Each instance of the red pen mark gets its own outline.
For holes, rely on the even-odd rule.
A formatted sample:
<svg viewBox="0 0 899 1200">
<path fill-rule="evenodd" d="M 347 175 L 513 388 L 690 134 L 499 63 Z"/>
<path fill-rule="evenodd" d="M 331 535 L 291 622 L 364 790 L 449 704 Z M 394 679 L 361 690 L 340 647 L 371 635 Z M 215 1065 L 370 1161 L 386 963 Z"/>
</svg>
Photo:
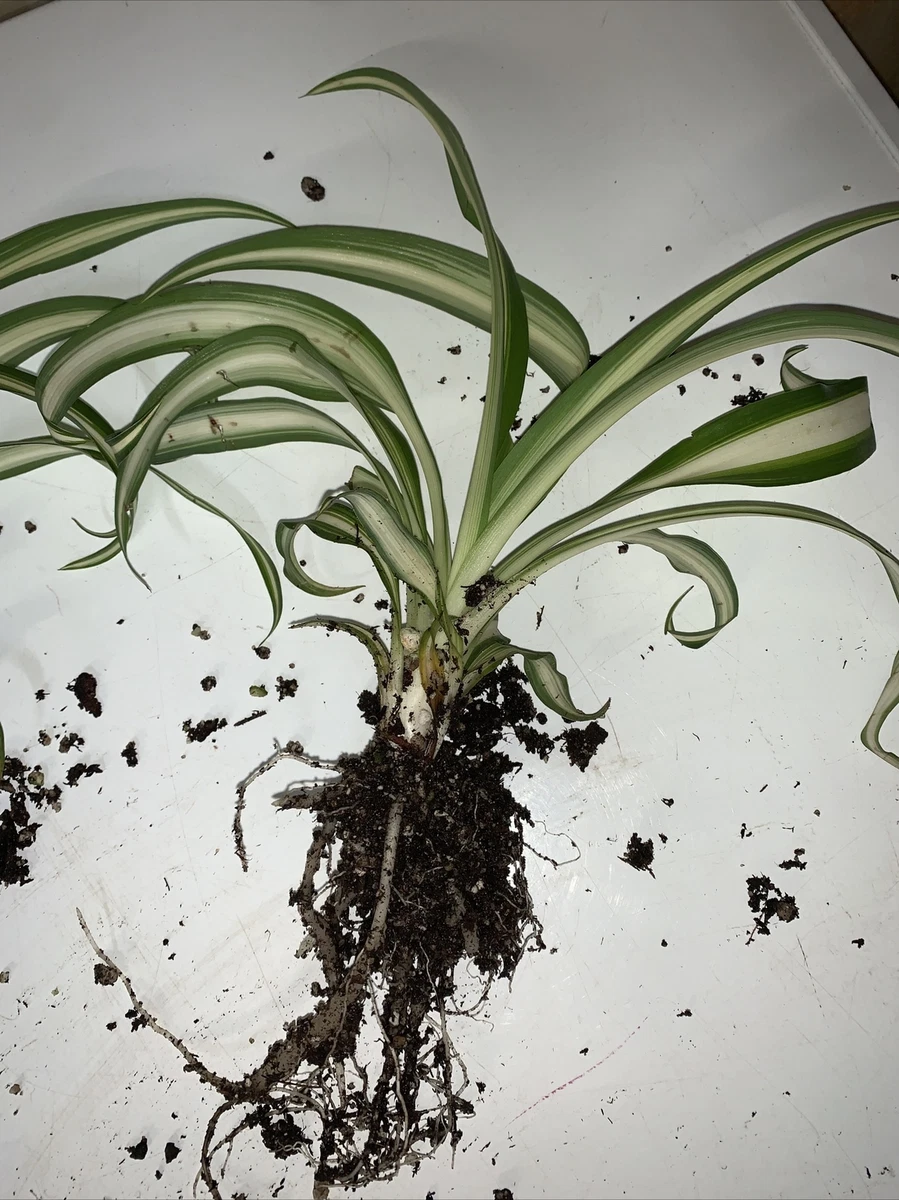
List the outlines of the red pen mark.
<svg viewBox="0 0 899 1200">
<path fill-rule="evenodd" d="M 606 1055 L 584 1071 L 549 1091 L 515 1117 L 513 1122 L 521 1118 L 544 1101 L 563 1090 L 572 1084 L 577 1082 L 605 1063 L 619 1051 L 639 1030 L 645 1022 L 645 1018 L 631 1034 L 627 1035 L 619 1044 Z"/>
</svg>

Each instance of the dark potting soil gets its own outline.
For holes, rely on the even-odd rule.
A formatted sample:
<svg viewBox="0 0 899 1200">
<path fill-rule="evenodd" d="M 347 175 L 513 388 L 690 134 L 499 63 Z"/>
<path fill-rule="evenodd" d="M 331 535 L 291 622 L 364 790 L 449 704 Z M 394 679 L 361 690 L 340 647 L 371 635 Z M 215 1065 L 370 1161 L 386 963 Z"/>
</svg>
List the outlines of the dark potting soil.
<svg viewBox="0 0 899 1200">
<path fill-rule="evenodd" d="M 652 839 L 641 839 L 637 833 L 633 833 L 630 838 L 624 855 L 620 856 L 620 860 L 640 871 L 647 871 L 654 877 L 652 869 L 652 863 L 654 859 L 654 849 Z"/>
<path fill-rule="evenodd" d="M 182 722 L 182 729 L 185 733 L 188 742 L 203 742 L 213 734 L 228 724 L 226 718 L 207 718 L 195 723 L 189 719 Z"/>
<path fill-rule="evenodd" d="M 0 798 L 7 801 L 8 806 L 0 812 L 0 882 L 6 886 L 29 883 L 31 877 L 28 863 L 21 852 L 28 849 L 34 842 L 41 824 L 34 820 L 34 810 L 47 806 L 59 808 L 61 793 L 59 786 L 44 787 L 44 775 L 39 765 L 29 769 L 19 758 L 8 756 L 0 776 Z"/>
<path fill-rule="evenodd" d="M 73 692 L 81 708 L 97 719 L 102 713 L 102 707 L 97 695 L 97 682 L 95 677 L 87 672 L 81 672 L 74 681 L 67 685 L 67 690 Z"/>
<path fill-rule="evenodd" d="M 310 200 L 316 202 L 322 201 L 325 197 L 326 191 L 323 185 L 316 178 L 309 176 L 304 176 L 301 181 L 301 189 L 304 195 Z"/>
<path fill-rule="evenodd" d="M 269 1151 L 280 1160 L 301 1153 L 314 1159 L 316 1183 L 326 1186 L 351 1178 L 354 1186 L 393 1176 L 409 1158 L 461 1140 L 460 1119 L 473 1113 L 458 1057 L 443 1030 L 458 1001 L 455 988 L 461 972 L 479 972 L 485 989 L 497 978 L 510 979 L 523 955 L 544 945 L 527 884 L 525 835 L 532 818 L 507 787 L 507 777 L 519 767 L 501 746 L 509 730 L 524 746 L 535 739 L 538 753 L 554 743 L 539 727 L 547 718 L 536 710 L 519 669 L 507 663 L 483 681 L 453 715 L 446 738 L 433 762 L 399 750 L 377 731 L 363 752 L 338 759 L 335 780 L 289 790 L 278 799 L 279 807 L 311 811 L 314 824 L 304 869 L 287 899 L 298 910 L 307 934 L 300 952 L 318 967 L 311 1008 L 285 1024 L 283 1036 L 270 1045 L 260 1065 L 238 1080 L 223 1079 L 194 1058 L 190 1067 L 230 1105 L 251 1106 L 239 1129 L 256 1128 Z M 382 715 L 377 696 L 363 692 L 358 704 L 367 721 L 377 726 Z M 149 1012 L 140 1004 L 126 1013 L 135 1029 L 149 1024 Z M 363 1053 L 362 1033 L 381 1037 L 382 1051 Z M 588 739 L 593 753 L 605 738 L 594 731 Z M 216 1115 L 204 1145 L 215 1145 Z M 203 1178 L 212 1178 L 209 1159 L 202 1159 Z M 299 755 L 302 747 L 290 742 L 284 749 Z"/>
<path fill-rule="evenodd" d="M 798 919 L 799 911 L 795 897 L 786 894 L 772 882 L 768 876 L 753 876 L 747 879 L 749 909 L 754 915 L 754 929 L 750 932 L 747 944 L 751 943 L 758 934 L 770 935 L 770 923 L 776 919 L 786 923 Z"/>
</svg>

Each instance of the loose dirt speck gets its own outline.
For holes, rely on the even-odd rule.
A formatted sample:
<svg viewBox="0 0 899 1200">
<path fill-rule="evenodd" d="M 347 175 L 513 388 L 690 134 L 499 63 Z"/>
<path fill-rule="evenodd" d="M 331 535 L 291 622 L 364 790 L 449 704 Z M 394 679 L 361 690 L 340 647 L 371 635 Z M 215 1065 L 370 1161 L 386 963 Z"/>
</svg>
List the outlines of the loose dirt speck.
<svg viewBox="0 0 899 1200">
<path fill-rule="evenodd" d="M 58 751 L 63 754 L 67 753 L 73 748 L 78 749 L 84 746 L 84 738 L 74 732 L 69 732 L 59 738 L 58 745 Z"/>
<path fill-rule="evenodd" d="M 262 645 L 264 646 L 257 646 L 253 647 L 255 655 L 261 659 L 266 660 L 270 659 L 271 651 L 270 647 Z"/>
<path fill-rule="evenodd" d="M 264 161 L 270 161 L 274 159 L 275 155 L 270 149 L 264 153 L 263 158 Z"/>
<path fill-rule="evenodd" d="M 200 686 L 204 692 L 208 692 L 217 686 L 217 680 L 215 676 L 211 675 L 208 675 L 200 681 Z"/>
<path fill-rule="evenodd" d="M 191 635 L 205 641 L 210 640 L 211 634 L 197 623 L 196 622 L 192 624 Z"/>
<path fill-rule="evenodd" d="M 42 688 L 35 691 L 35 700 L 42 701 L 46 699 L 48 692 Z"/>
<path fill-rule="evenodd" d="M 285 678 L 279 675 L 276 682 L 279 702 L 287 698 L 295 698 L 298 688 L 298 681 L 293 678 Z"/>
<path fill-rule="evenodd" d="M 146 1157 L 148 1150 L 148 1144 L 147 1137 L 143 1136 L 134 1146 L 126 1147 L 126 1151 L 131 1158 L 138 1160 L 142 1160 Z"/>
<path fill-rule="evenodd" d="M 71 788 L 78 786 L 81 780 L 102 772 L 102 767 L 96 763 L 88 764 L 81 761 L 69 769 L 66 775 L 66 784 Z"/>
<path fill-rule="evenodd" d="M 30 520 L 26 520 L 24 523 L 24 527 L 26 531 L 30 534 L 36 531 L 37 527 L 35 523 Z"/>
<path fill-rule="evenodd" d="M 743 407 L 763 399 L 767 397 L 767 392 L 761 389 L 757 388 L 751 386 L 746 394 L 735 395 L 731 400 L 731 405 L 735 407 Z"/>
<path fill-rule="evenodd" d="M 670 808 L 675 804 L 674 798 L 670 798 L 662 797 L 661 802 Z"/>
<path fill-rule="evenodd" d="M 692 1010 L 686 1007 L 685 1009 L 677 1013 L 677 1017 L 692 1017 Z"/>
<path fill-rule="evenodd" d="M 795 848 L 793 859 L 783 861 L 778 864 L 780 868 L 785 870 L 794 869 L 805 870 L 808 864 L 801 859 L 805 854 L 805 848 Z"/>
<path fill-rule="evenodd" d="M 742 377 L 740 373 L 735 373 L 732 375 L 732 379 L 737 382 L 740 382 Z"/>
<path fill-rule="evenodd" d="M 680 396 L 685 395 L 687 390 L 685 384 L 678 384 L 677 389 Z"/>
<path fill-rule="evenodd" d="M 543 394 L 548 394 L 550 390 L 550 386 L 546 384 L 546 386 L 539 389 L 540 393 Z"/>
<path fill-rule="evenodd" d="M 633 833 L 629 840 L 625 854 L 619 857 L 621 861 L 639 871 L 648 871 L 653 877 L 652 864 L 654 857 L 653 839 L 641 839 L 637 833 Z"/>
<path fill-rule="evenodd" d="M 164 1155 L 166 1163 L 169 1164 L 180 1154 L 182 1148 L 170 1141 L 166 1143 L 164 1150 Z"/>
<path fill-rule="evenodd" d="M 572 766 L 577 766 L 582 772 L 586 770 L 597 750 L 606 740 L 608 736 L 607 731 L 594 720 L 585 725 L 567 729 L 560 734 L 558 739 L 562 744 Z"/>
<path fill-rule="evenodd" d="M 101 986 L 112 986 L 118 981 L 120 974 L 118 969 L 105 963 L 99 962 L 94 965 L 94 983 Z"/>
<path fill-rule="evenodd" d="M 309 176 L 304 176 L 301 181 L 301 191 L 310 201 L 319 202 L 325 198 L 326 191 L 323 185 L 316 178 Z"/>
<path fill-rule="evenodd" d="M 121 756 L 125 761 L 127 766 L 131 768 L 138 766 L 138 756 L 135 741 L 131 740 L 121 752 Z"/>
<path fill-rule="evenodd" d="M 447 352 L 452 355 L 457 356 L 461 354 L 462 350 L 461 345 L 455 345 L 447 348 Z"/>
<path fill-rule="evenodd" d="M 755 353 L 751 356 L 752 358 L 752 362 L 757 366 L 763 365 L 765 360 L 764 357 L 761 353 Z"/>
<path fill-rule="evenodd" d="M 627 554 L 629 547 L 627 543 L 622 543 L 618 545 L 617 550 L 618 554 L 620 555 Z"/>
<path fill-rule="evenodd" d="M 81 709 L 87 712 L 95 718 L 99 718 L 102 713 L 102 707 L 97 695 L 97 682 L 95 677 L 87 672 L 81 672 L 76 679 L 67 685 L 67 690 L 73 692 Z"/>
<path fill-rule="evenodd" d="M 755 876 L 747 878 L 748 900 L 750 911 L 754 913 L 754 927 L 749 935 L 747 944 L 751 943 L 758 934 L 770 935 L 770 924 L 775 918 L 786 923 L 798 919 L 799 911 L 794 897 L 785 894 L 766 876 Z"/>
<path fill-rule="evenodd" d="M 862 937 L 858 937 L 860 938 L 852 939 L 852 944 L 856 945 L 860 950 L 865 944 L 865 939 Z"/>
<path fill-rule="evenodd" d="M 203 742 L 216 732 L 229 724 L 225 718 L 208 718 L 195 723 L 189 719 L 182 722 L 182 729 L 185 733 L 188 742 Z"/>
<path fill-rule="evenodd" d="M 443 376 L 437 381 L 439 385 L 445 385 L 447 381 L 447 377 Z"/>
</svg>

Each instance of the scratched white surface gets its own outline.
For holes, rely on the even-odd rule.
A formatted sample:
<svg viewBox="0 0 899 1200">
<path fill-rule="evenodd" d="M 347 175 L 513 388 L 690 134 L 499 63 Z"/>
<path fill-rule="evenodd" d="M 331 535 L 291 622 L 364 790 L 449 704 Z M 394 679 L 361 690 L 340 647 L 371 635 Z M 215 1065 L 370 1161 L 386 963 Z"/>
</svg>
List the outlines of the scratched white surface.
<svg viewBox="0 0 899 1200">
<path fill-rule="evenodd" d="M 582 857 L 556 871 L 535 858 L 530 873 L 551 952 L 527 957 L 510 992 L 498 988 L 486 1020 L 455 1029 L 474 1077 L 488 1086 L 452 1170 L 446 1155 L 370 1195 L 397 1197 L 545 1197 L 898 1197 L 896 988 L 899 965 L 899 778 L 856 740 L 899 643 L 899 615 L 876 561 L 828 531 L 748 521 L 705 524 L 700 531 L 728 558 L 741 589 L 740 619 L 700 654 L 665 639 L 661 620 L 683 581 L 645 552 L 591 557 L 558 571 L 509 610 L 508 633 L 555 651 L 582 700 L 612 698 L 609 741 L 585 775 L 530 762 L 515 786 L 540 823 L 534 844 L 558 860 L 574 837 Z M 367 59 L 407 72 L 448 108 L 469 140 L 495 220 L 518 268 L 561 295 L 599 348 L 663 301 L 732 261 L 817 217 L 899 196 L 899 170 L 783 8 L 777 3 L 168 3 L 67 2 L 34 12 L 0 28 L 0 235 L 76 208 L 191 193 L 246 198 L 301 220 L 384 224 L 477 244 L 457 214 L 436 140 L 414 113 L 371 95 L 298 100 L 317 79 Z M 61 812 L 43 814 L 29 885 L 3 895 L 0 1003 L 0 1193 L 14 1197 L 189 1196 L 204 1125 L 218 1099 L 184 1073 L 172 1048 L 147 1031 L 131 1033 L 124 990 L 93 986 L 93 957 L 76 927 L 76 905 L 161 1019 L 226 1074 L 241 1075 L 306 1002 L 299 927 L 286 903 L 309 833 L 301 818 L 277 819 L 266 798 L 287 775 L 255 788 L 246 817 L 251 870 L 243 876 L 229 844 L 233 785 L 279 738 L 296 737 L 323 755 L 363 744 L 353 700 L 368 671 L 355 645 L 281 627 L 267 663 L 252 654 L 266 624 L 266 601 L 243 548 L 225 527 L 149 486 L 133 549 L 154 590 L 148 595 L 119 564 L 93 574 L 58 574 L 56 566 L 86 549 L 72 516 L 101 529 L 111 524 L 108 479 L 80 463 L 0 485 L 0 705 L 11 754 L 26 748 L 53 783 L 74 760 L 35 745 L 39 728 L 78 730 L 103 773 L 66 792 Z M 484 382 L 485 338 L 452 321 L 388 296 L 292 277 L 355 308 L 390 345 L 447 464 L 455 507 Z M 577 505 L 718 411 L 747 384 L 774 387 L 778 351 L 757 368 L 746 354 L 647 403 L 581 464 L 545 513 Z M 899 366 L 883 356 L 827 342 L 801 360 L 814 371 L 870 374 L 880 452 L 855 474 L 788 495 L 833 511 L 899 546 Z M 182 464 L 177 474 L 266 537 L 277 517 L 305 512 L 345 468 L 337 451 L 292 447 Z M 899 233 L 883 228 L 804 263 L 730 311 L 796 300 L 843 301 L 899 314 Z M 172 231 L 6 293 L 4 308 L 56 291 L 132 295 L 182 255 L 250 228 L 223 222 Z M 224 1194 L 309 1196 L 310 1180 L 300 1163 L 274 1164 L 251 1134 L 232 1155 Z M 748 946 L 747 876 L 763 872 L 796 895 L 801 918 Z M 259 705 L 267 717 L 188 747 L 180 723 L 210 715 L 238 719 Z M 166 364 L 97 389 L 110 413 L 131 410 Z M 105 713 L 98 721 L 77 710 L 64 685 L 83 669 L 95 672 Z M 655 879 L 618 861 L 631 832 L 656 838 Z M 364 564 L 311 549 L 310 561 L 343 581 L 367 580 Z M 3 438 L 38 428 L 27 403 L 3 396 Z M 248 687 L 296 676 L 297 699 L 254 701 Z M 305 173 L 324 182 L 328 197 L 314 210 L 298 190 Z M 135 737 L 141 762 L 130 770 L 119 751 Z M 777 870 L 801 846 L 808 870 Z M 314 610 L 294 592 L 288 617 Z M 144 1162 L 124 1152 L 146 1134 Z M 194 620 L 212 632 L 206 643 L 189 636 Z M 162 1158 L 167 1140 L 183 1149 L 170 1166 Z M 351 615 L 374 616 L 370 595 Z"/>
</svg>

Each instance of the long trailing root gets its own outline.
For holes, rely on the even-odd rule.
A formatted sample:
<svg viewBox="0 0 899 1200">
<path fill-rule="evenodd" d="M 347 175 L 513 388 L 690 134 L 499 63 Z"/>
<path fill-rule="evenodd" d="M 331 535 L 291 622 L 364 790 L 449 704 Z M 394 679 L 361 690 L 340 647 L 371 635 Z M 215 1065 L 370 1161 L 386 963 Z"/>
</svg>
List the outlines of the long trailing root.
<svg viewBox="0 0 899 1200">
<path fill-rule="evenodd" d="M 78 914 L 85 934 L 105 969 L 125 984 L 136 1021 L 166 1038 L 183 1056 L 186 1066 L 222 1096 L 203 1137 L 198 1176 L 214 1200 L 221 1200 L 221 1170 L 214 1167 L 217 1156 L 228 1158 L 238 1136 L 254 1128 L 275 1158 L 301 1157 L 314 1169 L 315 1195 L 324 1197 L 332 1184 L 354 1187 L 394 1177 L 404 1165 L 415 1165 L 446 1143 L 454 1149 L 462 1135 L 460 1121 L 473 1113 L 468 1074 L 448 1031 L 449 1018 L 479 1013 L 496 978 L 511 978 L 524 952 L 543 945 L 525 877 L 525 829 L 531 819 L 503 784 L 513 762 L 495 748 L 503 729 L 494 685 L 492 708 L 481 699 L 463 709 L 434 763 L 398 752 L 377 735 L 363 753 L 328 763 L 307 756 L 298 742 L 280 746 L 239 785 L 234 844 L 245 868 L 241 821 L 248 786 L 286 758 L 334 770 L 337 777 L 282 793 L 278 807 L 310 809 L 315 821 L 302 875 L 289 900 L 298 910 L 307 935 L 299 953 L 317 964 L 322 981 L 312 983 L 313 1008 L 288 1023 L 256 1067 L 235 1081 L 215 1074 L 152 1014 Z M 480 997 L 466 1007 L 455 994 L 459 968 L 474 966 L 484 984 Z M 230 1132 L 218 1133 L 223 1117 L 242 1109 Z"/>
<path fill-rule="evenodd" d="M 242 822 L 247 790 L 253 783 L 279 763 L 287 759 L 298 761 L 315 768 L 334 769 L 336 764 L 307 755 L 302 745 L 296 741 L 290 741 L 282 748 L 276 740 L 274 753 L 255 768 L 241 781 L 237 784 L 235 811 L 232 827 L 236 853 L 244 872 L 248 871 L 249 864 L 245 844 Z M 295 803 L 281 805 L 284 807 L 312 807 L 310 796 L 310 804 L 300 803 L 298 797 Z"/>
</svg>

